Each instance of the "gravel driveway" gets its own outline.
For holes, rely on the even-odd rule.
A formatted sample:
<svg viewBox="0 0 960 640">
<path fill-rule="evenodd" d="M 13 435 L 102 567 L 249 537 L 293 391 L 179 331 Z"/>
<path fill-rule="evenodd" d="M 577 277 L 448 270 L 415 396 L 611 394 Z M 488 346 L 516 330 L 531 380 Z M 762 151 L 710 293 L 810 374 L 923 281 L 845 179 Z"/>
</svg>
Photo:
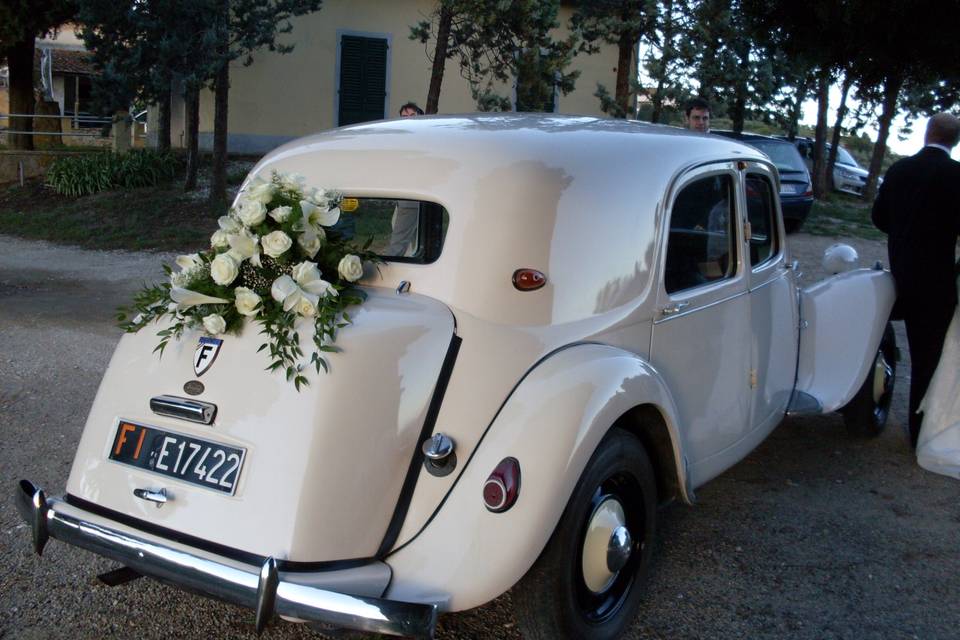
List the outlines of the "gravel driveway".
<svg viewBox="0 0 960 640">
<path fill-rule="evenodd" d="M 904 432 L 908 363 L 902 326 L 896 328 L 903 353 L 891 425 L 880 438 L 868 441 L 847 437 L 838 414 L 787 420 L 752 455 L 698 491 L 699 503 L 694 509 L 678 505 L 662 510 L 656 564 L 643 607 L 627 638 L 792 638 L 816 640 L 835 638 L 958 638 L 960 624 L 960 486 L 956 481 L 920 470 L 908 449 Z M 86 414 L 120 332 L 112 324 L 113 311 L 144 280 L 160 275 L 158 255 L 86 251 L 0 237 L 0 474 L 6 498 L 0 501 L 0 548 L 5 566 L 0 578 L 0 638 L 254 638 L 253 613 L 181 592 L 147 579 L 112 589 L 95 582 L 94 575 L 114 567 L 109 562 L 53 540 L 37 559 L 11 500 L 15 480 L 27 477 L 56 495 L 63 491 Z M 488 639 L 519 638 L 507 595 L 479 609 L 442 618 L 438 638 Z M 820 276 L 819 258 L 831 239 L 795 233 L 789 243 L 811 282 Z M 319 638 L 305 627 L 284 623 L 269 628 L 267 638 Z M 886 257 L 882 243 L 853 240 L 865 265 Z"/>
</svg>

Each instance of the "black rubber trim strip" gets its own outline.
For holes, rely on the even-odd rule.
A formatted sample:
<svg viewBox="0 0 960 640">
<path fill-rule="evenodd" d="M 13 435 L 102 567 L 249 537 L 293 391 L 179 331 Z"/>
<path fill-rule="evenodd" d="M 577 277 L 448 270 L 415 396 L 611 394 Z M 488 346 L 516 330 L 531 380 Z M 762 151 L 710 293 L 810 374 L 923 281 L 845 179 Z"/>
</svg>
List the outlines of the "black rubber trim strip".
<svg viewBox="0 0 960 640">
<path fill-rule="evenodd" d="M 75 507 L 114 521 L 137 530 L 247 564 L 260 567 L 267 558 L 262 556 L 223 545 L 157 525 L 96 504 L 66 493 L 65 501 Z M 331 561 L 305 562 L 276 559 L 277 568 L 282 571 L 298 572 L 327 571 L 352 568 L 372 563 L 374 558 L 361 558 Z"/>
<path fill-rule="evenodd" d="M 387 556 L 395 554 L 416 540 L 430 524 L 442 508 L 456 487 L 459 481 L 482 444 L 488 433 L 504 408 L 522 382 L 547 359 L 570 348 L 586 345 L 593 345 L 610 346 L 599 342 L 587 341 L 568 344 L 560 347 L 544 355 L 531 366 L 515 384 L 501 404 L 494 416 L 482 433 L 469 457 L 463 464 L 459 473 L 433 512 L 423 525 L 411 538 L 398 548 L 392 550 Z"/>
<path fill-rule="evenodd" d="M 375 557 L 382 560 L 390 551 L 397 539 L 406 517 L 421 470 L 424 458 L 421 448 L 422 443 L 433 435 L 437 417 L 452 373 L 462 341 L 460 337 L 454 334 L 448 347 L 421 431 L 392 517 Z"/>
</svg>

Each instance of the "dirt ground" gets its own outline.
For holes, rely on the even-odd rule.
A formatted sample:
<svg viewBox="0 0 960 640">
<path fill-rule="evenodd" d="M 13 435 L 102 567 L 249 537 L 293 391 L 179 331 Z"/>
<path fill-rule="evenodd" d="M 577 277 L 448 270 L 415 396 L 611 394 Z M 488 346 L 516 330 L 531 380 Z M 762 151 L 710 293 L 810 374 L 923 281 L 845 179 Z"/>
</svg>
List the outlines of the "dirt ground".
<svg viewBox="0 0 960 640">
<path fill-rule="evenodd" d="M 904 433 L 909 366 L 902 326 L 896 327 L 902 352 L 891 423 L 879 438 L 865 441 L 847 436 L 838 415 L 788 419 L 749 457 L 699 490 L 696 507 L 674 505 L 660 512 L 657 560 L 641 610 L 626 639 L 718 638 L 877 639 L 953 639 L 960 628 L 960 487 L 955 480 L 925 472 L 916 465 Z M 87 411 L 120 333 L 112 324 L 113 311 L 142 281 L 160 275 L 158 255 L 84 251 L 0 236 L 0 475 L 8 497 L 0 501 L 0 548 L 5 564 L 0 576 L 0 638 L 254 638 L 253 613 L 181 592 L 147 579 L 112 589 L 95 582 L 94 575 L 114 567 L 107 561 L 53 540 L 40 559 L 30 549 L 28 529 L 19 520 L 11 498 L 15 481 L 27 477 L 55 495 L 63 491 Z M 507 594 L 478 610 L 442 617 L 438 638 L 488 640 L 519 637 Z M 797 234 L 788 243 L 810 283 L 823 275 L 819 256 L 834 239 Z M 853 239 L 865 266 L 886 258 L 882 242 Z M 270 627 L 265 638 L 318 638 L 305 627 L 285 623 Z"/>
</svg>

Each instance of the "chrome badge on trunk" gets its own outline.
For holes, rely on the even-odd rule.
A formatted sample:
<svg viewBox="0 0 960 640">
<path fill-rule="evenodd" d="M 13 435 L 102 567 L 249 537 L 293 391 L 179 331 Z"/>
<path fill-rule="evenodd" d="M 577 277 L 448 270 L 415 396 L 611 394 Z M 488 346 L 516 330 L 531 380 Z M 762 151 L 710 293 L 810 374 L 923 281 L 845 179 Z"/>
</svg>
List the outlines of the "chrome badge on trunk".
<svg viewBox="0 0 960 640">
<path fill-rule="evenodd" d="M 213 338 L 205 336 L 200 338 L 194 357 L 194 369 L 197 376 L 200 376 L 208 370 L 215 360 L 223 343 L 222 339 Z"/>
</svg>

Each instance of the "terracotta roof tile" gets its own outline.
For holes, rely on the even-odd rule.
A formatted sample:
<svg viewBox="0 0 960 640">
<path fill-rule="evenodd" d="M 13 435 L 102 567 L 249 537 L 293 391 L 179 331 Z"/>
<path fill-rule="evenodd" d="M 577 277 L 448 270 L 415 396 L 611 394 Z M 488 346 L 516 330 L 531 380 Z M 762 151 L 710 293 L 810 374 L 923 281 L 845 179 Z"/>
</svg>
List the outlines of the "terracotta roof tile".
<svg viewBox="0 0 960 640">
<path fill-rule="evenodd" d="M 60 49 L 51 49 L 53 57 L 52 70 L 53 74 L 71 74 L 98 75 L 93 65 L 91 53 L 80 51 Z M 35 70 L 39 70 L 41 54 L 39 47 L 35 52 L 34 63 Z"/>
</svg>

